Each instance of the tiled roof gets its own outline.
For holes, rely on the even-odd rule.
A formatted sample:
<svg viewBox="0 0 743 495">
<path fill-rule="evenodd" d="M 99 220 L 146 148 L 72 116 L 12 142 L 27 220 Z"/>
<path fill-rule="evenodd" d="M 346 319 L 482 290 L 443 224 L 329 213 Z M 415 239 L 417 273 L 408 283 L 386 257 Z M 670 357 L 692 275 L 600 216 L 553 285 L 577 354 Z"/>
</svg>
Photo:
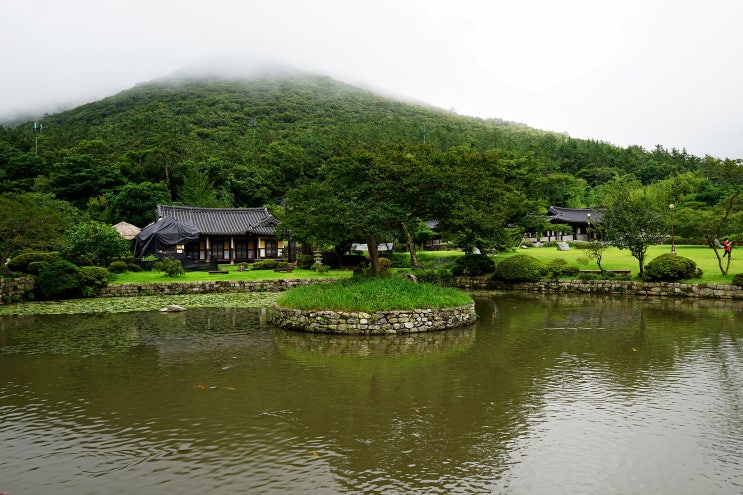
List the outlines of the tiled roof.
<svg viewBox="0 0 743 495">
<path fill-rule="evenodd" d="M 591 222 L 600 222 L 603 215 L 603 208 L 578 208 L 580 209 L 550 206 L 548 213 L 548 216 L 551 223 L 576 224 L 587 224 L 588 214 L 590 214 Z"/>
<path fill-rule="evenodd" d="M 266 208 L 204 208 L 163 205 L 157 205 L 157 218 L 168 216 L 173 218 L 179 222 L 193 224 L 198 228 L 201 234 L 210 235 L 242 235 L 246 234 L 267 235 L 273 235 L 279 222 L 276 218 L 269 214 Z"/>
</svg>

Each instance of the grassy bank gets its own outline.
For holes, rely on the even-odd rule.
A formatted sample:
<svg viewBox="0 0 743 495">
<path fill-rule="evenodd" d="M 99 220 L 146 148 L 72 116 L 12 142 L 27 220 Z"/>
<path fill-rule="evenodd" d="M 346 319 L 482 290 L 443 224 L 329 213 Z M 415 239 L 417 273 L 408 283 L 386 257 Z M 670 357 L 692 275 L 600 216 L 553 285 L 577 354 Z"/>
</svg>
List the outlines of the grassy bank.
<svg viewBox="0 0 743 495">
<path fill-rule="evenodd" d="M 283 307 L 302 309 L 317 309 L 343 311 L 359 311 L 368 312 L 394 310 L 404 310 L 461 306 L 470 303 L 471 299 L 468 294 L 453 288 L 445 288 L 428 284 L 420 284 L 397 278 L 374 278 L 370 279 L 350 279 L 337 282 L 299 287 L 290 290 L 279 297 L 278 304 Z"/>
<path fill-rule="evenodd" d="M 186 272 L 183 276 L 175 277 L 169 277 L 165 273 L 154 271 L 128 272 L 117 274 L 111 283 L 138 283 L 189 282 L 219 280 L 269 280 L 287 278 L 336 278 L 351 277 L 352 273 L 350 270 L 330 270 L 324 273 L 319 273 L 313 270 L 295 269 L 291 272 L 276 272 L 272 270 L 252 270 L 238 271 L 237 265 L 221 265 L 219 270 L 225 270 L 229 273 L 220 273 L 212 274 L 202 271 Z"/>
</svg>

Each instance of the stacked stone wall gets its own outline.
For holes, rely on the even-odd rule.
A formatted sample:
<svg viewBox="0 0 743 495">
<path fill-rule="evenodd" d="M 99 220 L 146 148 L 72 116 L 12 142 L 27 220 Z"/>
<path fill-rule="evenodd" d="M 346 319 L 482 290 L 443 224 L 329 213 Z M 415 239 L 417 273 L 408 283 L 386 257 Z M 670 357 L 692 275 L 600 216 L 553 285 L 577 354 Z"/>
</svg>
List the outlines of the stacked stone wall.
<svg viewBox="0 0 743 495">
<path fill-rule="evenodd" d="M 98 297 L 133 297 L 155 295 L 175 295 L 232 292 L 274 292 L 285 291 L 294 287 L 319 283 L 325 283 L 338 280 L 334 278 L 308 279 L 293 278 L 293 279 L 259 280 L 224 280 L 189 282 L 173 282 L 130 284 L 111 284 L 100 291 Z"/>
<path fill-rule="evenodd" d="M 474 303 L 451 308 L 381 311 L 372 313 L 356 312 L 304 310 L 275 307 L 273 323 L 285 328 L 320 333 L 371 335 L 407 333 L 415 333 L 441 330 L 474 324 L 477 318 Z"/>
<path fill-rule="evenodd" d="M 569 280 L 545 279 L 535 282 L 510 283 L 494 280 L 490 277 L 478 277 L 466 278 L 458 278 L 458 286 L 467 290 L 522 290 L 535 292 L 566 293 L 583 293 L 671 297 L 687 297 L 717 299 L 743 299 L 743 287 L 724 284 L 692 284 L 661 282 L 647 282 L 617 279 L 611 280 Z"/>
<path fill-rule="evenodd" d="M 486 277 L 463 277 L 457 280 L 457 285 L 464 290 L 523 290 L 535 292 L 565 293 L 589 293 L 669 297 L 688 297 L 714 299 L 743 299 L 743 287 L 725 284 L 692 284 L 657 282 L 645 282 L 619 279 L 609 280 L 560 280 L 546 279 L 535 282 L 513 283 L 500 282 Z M 297 286 L 334 281 L 336 278 L 310 279 L 286 279 L 251 281 L 227 281 L 223 280 L 192 282 L 166 282 L 135 284 L 112 284 L 101 290 L 99 297 L 134 297 L 152 295 L 168 295 L 231 292 L 271 292 L 284 291 Z M 0 278 L 0 304 L 4 304 L 33 299 L 34 287 L 34 279 L 29 277 Z"/>
<path fill-rule="evenodd" d="M 22 277 L 18 278 L 0 278 L 0 304 L 4 304 L 28 300 L 33 298 L 33 293 L 35 286 L 33 278 L 27 277 Z"/>
</svg>

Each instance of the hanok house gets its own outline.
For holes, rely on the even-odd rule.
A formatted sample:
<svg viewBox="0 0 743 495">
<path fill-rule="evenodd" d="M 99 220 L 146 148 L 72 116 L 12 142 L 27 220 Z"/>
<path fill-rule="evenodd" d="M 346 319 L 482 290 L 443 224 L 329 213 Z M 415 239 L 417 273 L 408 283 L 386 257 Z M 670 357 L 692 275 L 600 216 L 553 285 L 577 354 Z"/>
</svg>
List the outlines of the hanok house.
<svg viewBox="0 0 743 495">
<path fill-rule="evenodd" d="M 550 206 L 548 213 L 549 222 L 553 224 L 563 224 L 570 225 L 573 229 L 572 239 L 568 239 L 566 235 L 564 240 L 576 240 L 589 241 L 596 240 L 596 233 L 590 230 L 600 222 L 603 215 L 604 208 L 570 208 Z M 559 232 L 550 232 L 553 236 L 557 237 Z"/>
<path fill-rule="evenodd" d="M 161 254 L 181 260 L 185 263 L 214 262 L 226 264 L 241 262 L 251 262 L 263 259 L 282 259 L 286 245 L 284 241 L 276 237 L 276 231 L 279 221 L 268 212 L 266 208 L 205 208 L 163 205 L 157 205 L 157 221 L 144 228 L 137 237 L 135 257 L 139 258 L 152 254 Z"/>
</svg>

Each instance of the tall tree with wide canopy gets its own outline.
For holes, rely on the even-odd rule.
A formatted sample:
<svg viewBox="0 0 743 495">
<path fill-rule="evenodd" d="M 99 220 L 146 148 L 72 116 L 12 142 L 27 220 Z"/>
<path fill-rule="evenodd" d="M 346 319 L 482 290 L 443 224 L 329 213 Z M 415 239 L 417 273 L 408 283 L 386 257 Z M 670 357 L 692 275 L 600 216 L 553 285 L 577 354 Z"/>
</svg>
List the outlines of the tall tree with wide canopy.
<svg viewBox="0 0 743 495">
<path fill-rule="evenodd" d="M 155 184 L 148 182 L 144 182 L 137 184 L 131 183 L 126 185 L 114 196 L 107 203 L 109 220 L 113 223 L 124 221 L 143 228 L 156 220 L 155 213 L 158 204 L 165 204 L 170 203 L 170 195 L 167 185 L 163 182 Z"/>
<path fill-rule="evenodd" d="M 718 200 L 713 207 L 696 212 L 694 217 L 697 230 L 703 235 L 708 245 L 714 252 L 718 261 L 718 266 L 722 275 L 727 275 L 730 265 L 731 257 L 725 257 L 728 261 L 723 261 L 722 247 L 719 240 L 725 237 L 739 238 L 743 235 L 736 226 L 738 218 L 743 211 L 743 160 L 733 160 L 729 159 L 721 160 L 706 156 L 705 171 L 709 181 L 714 188 L 714 192 Z"/>
<path fill-rule="evenodd" d="M 282 225 L 295 239 L 336 244 L 343 239 L 366 239 L 373 273 L 379 271 L 377 243 L 403 236 L 411 253 L 411 264 L 416 267 L 414 232 L 421 220 L 435 219 L 448 230 L 462 234 L 464 249 L 490 245 L 498 241 L 509 214 L 520 201 L 504 178 L 508 175 L 498 164 L 496 156 L 479 153 L 438 153 L 424 146 L 411 148 L 403 147 L 389 147 L 331 160 L 321 168 L 318 179 L 291 191 L 287 198 L 287 215 Z"/>
<path fill-rule="evenodd" d="M 644 261 L 648 246 L 661 242 L 668 235 L 669 229 L 667 196 L 658 190 L 644 186 L 633 178 L 616 178 L 605 185 L 602 203 L 605 208 L 601 221 L 597 228 L 604 239 L 609 240 L 618 248 L 629 250 L 633 257 L 637 258 L 639 265 L 639 277 L 643 275 Z"/>
</svg>

